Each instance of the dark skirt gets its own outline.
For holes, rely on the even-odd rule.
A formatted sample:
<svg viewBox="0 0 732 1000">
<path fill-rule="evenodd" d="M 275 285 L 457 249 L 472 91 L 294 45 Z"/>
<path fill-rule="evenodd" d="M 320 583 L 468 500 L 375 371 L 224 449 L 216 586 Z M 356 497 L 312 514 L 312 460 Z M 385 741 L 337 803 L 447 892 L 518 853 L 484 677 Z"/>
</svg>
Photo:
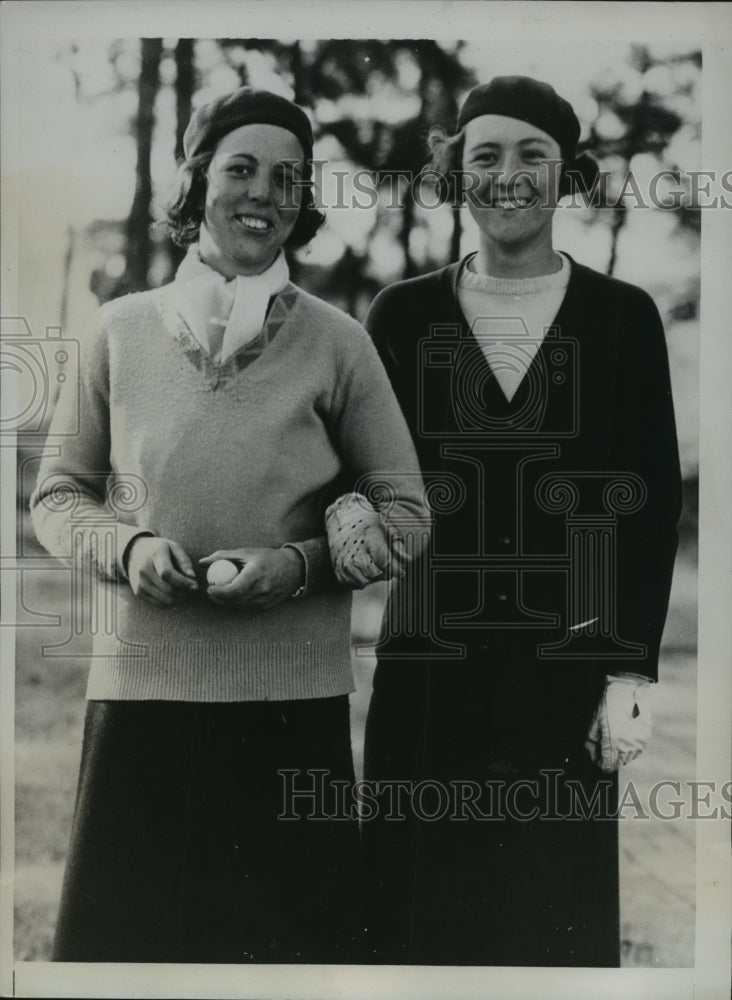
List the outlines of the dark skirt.
<svg viewBox="0 0 732 1000">
<path fill-rule="evenodd" d="M 519 688 L 530 683 L 531 670 L 515 671 L 513 693 L 481 663 L 378 662 L 366 731 L 365 776 L 369 782 L 403 782 L 398 809 L 395 786 L 386 786 L 363 826 L 369 961 L 380 964 L 615 967 L 619 965 L 619 930 L 617 778 L 602 774 L 590 761 L 580 739 L 586 725 L 579 704 L 580 726 L 561 719 L 547 702 L 543 714 Z M 554 675 L 553 688 L 562 693 L 561 677 Z M 564 701 L 572 699 L 565 687 Z"/>
<path fill-rule="evenodd" d="M 355 962 L 360 900 L 358 827 L 354 818 L 322 819 L 337 812 L 330 800 L 306 795 L 289 801 L 285 785 L 306 792 L 322 780 L 306 771 L 327 771 L 326 791 L 332 779 L 353 785 L 348 696 L 300 701 L 217 704 L 154 702 L 92 702 L 88 703 L 76 807 L 53 953 L 55 961 L 244 963 Z"/>
</svg>

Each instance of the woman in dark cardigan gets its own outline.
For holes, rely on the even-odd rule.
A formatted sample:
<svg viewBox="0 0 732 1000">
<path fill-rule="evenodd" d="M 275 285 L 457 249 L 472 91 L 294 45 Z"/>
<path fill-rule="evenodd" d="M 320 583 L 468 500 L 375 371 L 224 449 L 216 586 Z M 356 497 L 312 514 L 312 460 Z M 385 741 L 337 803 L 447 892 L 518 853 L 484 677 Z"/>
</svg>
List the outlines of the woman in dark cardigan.
<svg viewBox="0 0 732 1000">
<path fill-rule="evenodd" d="M 366 320 L 415 440 L 434 515 L 433 544 L 390 597 L 367 724 L 364 775 L 371 781 L 406 782 L 399 806 L 393 808 L 394 784 L 382 795 L 378 817 L 363 824 L 369 891 L 370 959 L 379 963 L 615 966 L 619 964 L 617 768 L 638 754 L 651 732 L 645 694 L 657 677 L 659 647 L 667 609 L 680 513 L 680 472 L 665 339 L 657 308 L 644 290 L 595 272 L 553 249 L 552 212 L 572 181 L 588 191 L 598 172 L 593 160 L 575 154 L 580 128 L 573 111 L 547 84 L 510 76 L 473 89 L 461 110 L 456 136 L 432 133 L 433 166 L 453 179 L 459 169 L 480 236 L 479 252 L 436 272 L 396 284 L 379 294 Z"/>
</svg>

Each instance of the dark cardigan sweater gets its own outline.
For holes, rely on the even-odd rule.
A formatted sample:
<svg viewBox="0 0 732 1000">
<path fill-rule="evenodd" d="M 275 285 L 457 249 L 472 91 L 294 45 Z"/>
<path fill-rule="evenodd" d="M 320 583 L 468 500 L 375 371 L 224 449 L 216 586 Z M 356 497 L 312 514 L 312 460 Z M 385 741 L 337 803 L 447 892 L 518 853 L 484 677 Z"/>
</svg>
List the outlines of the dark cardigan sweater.
<svg viewBox="0 0 732 1000">
<path fill-rule="evenodd" d="M 571 278 L 556 319 L 512 401 L 507 401 L 472 335 L 456 297 L 460 263 L 386 288 L 375 300 L 366 321 L 411 429 L 434 511 L 433 545 L 421 562 L 421 582 L 413 578 L 392 596 L 382 657 L 470 660 L 472 652 L 516 651 L 551 668 L 555 680 L 565 668 L 575 680 L 578 666 L 595 680 L 609 670 L 624 670 L 656 678 L 660 643 L 667 610 L 677 539 L 681 480 L 665 338 L 658 311 L 647 292 L 573 262 Z"/>
</svg>

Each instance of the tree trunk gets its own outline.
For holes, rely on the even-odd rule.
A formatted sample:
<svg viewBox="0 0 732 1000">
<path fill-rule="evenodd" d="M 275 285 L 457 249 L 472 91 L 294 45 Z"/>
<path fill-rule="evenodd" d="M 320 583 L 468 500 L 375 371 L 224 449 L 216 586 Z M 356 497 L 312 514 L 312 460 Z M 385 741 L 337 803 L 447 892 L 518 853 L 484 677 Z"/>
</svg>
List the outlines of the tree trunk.
<svg viewBox="0 0 732 1000">
<path fill-rule="evenodd" d="M 131 210 L 126 225 L 127 249 L 127 266 L 123 281 L 124 291 L 139 291 L 148 288 L 147 276 L 150 262 L 151 246 L 150 236 L 152 185 L 150 169 L 152 138 L 155 120 L 154 105 L 159 86 L 159 69 L 162 52 L 162 39 L 142 39 L 142 62 L 139 83 L 139 100 L 136 127 L 137 147 L 136 186 Z"/>
<path fill-rule="evenodd" d="M 460 260 L 460 252 L 462 232 L 462 216 L 460 207 L 456 205 L 452 209 L 453 227 L 451 236 L 450 253 L 450 263 Z"/>
<path fill-rule="evenodd" d="M 610 256 L 607 268 L 607 274 L 611 277 L 614 273 L 617 261 L 617 245 L 620 232 L 625 223 L 627 210 L 624 204 L 619 204 L 613 211 L 613 217 L 611 225 L 611 247 Z"/>
<path fill-rule="evenodd" d="M 300 106 L 310 104 L 307 82 L 307 74 L 299 42 L 294 42 L 290 47 L 289 55 L 290 59 L 290 67 L 293 79 L 294 102 Z"/>
<path fill-rule="evenodd" d="M 62 296 L 60 306 L 60 321 L 62 329 L 66 330 L 68 323 L 71 276 L 71 272 L 74 253 L 75 235 L 73 226 L 70 223 L 67 227 L 67 245 L 63 263 L 63 281 Z"/>
<path fill-rule="evenodd" d="M 194 57 L 193 39 L 186 38 L 178 40 L 175 49 L 176 81 L 176 139 L 175 156 L 177 162 L 183 158 L 183 136 L 191 115 L 194 86 Z"/>
<path fill-rule="evenodd" d="M 404 254 L 403 279 L 414 277 L 416 273 L 416 269 L 410 251 L 410 238 L 414 223 L 414 202 L 411 184 L 407 184 L 404 190 L 404 202 L 402 212 L 402 225 L 400 235 L 400 241 Z"/>
<path fill-rule="evenodd" d="M 195 85 L 194 50 L 194 39 L 178 39 L 174 52 L 176 71 L 175 91 L 176 101 L 176 134 L 175 157 L 177 163 L 184 159 L 183 146 L 183 137 L 192 113 L 192 101 Z M 185 255 L 186 249 L 177 245 L 168 237 L 164 243 L 170 263 L 170 275 L 171 279 Z"/>
</svg>

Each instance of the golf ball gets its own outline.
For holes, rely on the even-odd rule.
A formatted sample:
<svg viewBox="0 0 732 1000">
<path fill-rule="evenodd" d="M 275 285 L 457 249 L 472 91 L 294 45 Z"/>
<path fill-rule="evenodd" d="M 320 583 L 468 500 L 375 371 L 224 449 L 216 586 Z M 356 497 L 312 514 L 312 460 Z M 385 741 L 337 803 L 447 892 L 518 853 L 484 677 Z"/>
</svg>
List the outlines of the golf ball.
<svg viewBox="0 0 732 1000">
<path fill-rule="evenodd" d="M 215 560 L 208 568 L 207 573 L 207 581 L 209 585 L 222 586 L 231 582 L 239 574 L 239 569 L 236 564 L 229 560 L 225 559 Z"/>
</svg>

